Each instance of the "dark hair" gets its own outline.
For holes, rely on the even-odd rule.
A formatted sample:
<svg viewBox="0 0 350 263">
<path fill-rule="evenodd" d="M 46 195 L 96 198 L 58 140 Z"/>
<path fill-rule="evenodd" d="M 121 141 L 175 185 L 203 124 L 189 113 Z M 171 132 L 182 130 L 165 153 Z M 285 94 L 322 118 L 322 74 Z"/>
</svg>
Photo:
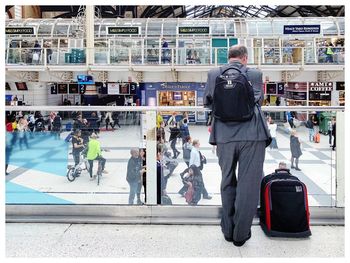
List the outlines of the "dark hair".
<svg viewBox="0 0 350 263">
<path fill-rule="evenodd" d="M 246 47 L 242 45 L 235 45 L 230 47 L 228 56 L 229 60 L 231 58 L 242 58 L 248 54 L 248 51 Z"/>
<path fill-rule="evenodd" d="M 193 164 L 188 168 L 193 170 L 193 174 L 195 175 L 199 175 L 201 173 L 200 170 L 196 165 Z"/>
</svg>

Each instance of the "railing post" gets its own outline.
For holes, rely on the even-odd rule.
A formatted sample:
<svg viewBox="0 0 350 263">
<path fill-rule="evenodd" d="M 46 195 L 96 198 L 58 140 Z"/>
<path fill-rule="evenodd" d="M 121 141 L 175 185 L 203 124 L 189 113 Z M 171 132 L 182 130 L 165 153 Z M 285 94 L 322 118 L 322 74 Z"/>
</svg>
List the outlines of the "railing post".
<svg viewBox="0 0 350 263">
<path fill-rule="evenodd" d="M 146 111 L 146 125 L 145 123 L 146 129 L 146 164 L 147 174 L 146 178 L 147 198 L 147 205 L 157 205 L 157 162 L 156 158 L 157 154 L 156 131 L 156 111 L 152 110 L 148 110 L 150 111 Z"/>
<path fill-rule="evenodd" d="M 44 59 L 44 63 L 43 63 L 46 68 L 47 64 L 47 48 L 43 49 L 44 53 L 43 51 L 44 54 L 43 59 Z"/>
<path fill-rule="evenodd" d="M 301 67 L 304 68 L 305 62 L 305 53 L 304 53 L 305 51 L 305 47 L 302 47 L 302 55 L 301 53 L 302 57 L 301 62 Z"/>
<path fill-rule="evenodd" d="M 261 64 L 261 48 L 258 47 L 257 49 L 258 51 L 258 68 L 260 68 Z"/>
<path fill-rule="evenodd" d="M 174 61 L 175 59 L 174 55 L 175 53 L 173 47 L 171 50 L 171 65 L 173 69 L 174 65 Z"/>
<path fill-rule="evenodd" d="M 132 59 L 131 48 L 128 48 L 129 60 L 129 65 L 130 67 L 132 63 Z"/>
<path fill-rule="evenodd" d="M 336 115 L 336 142 L 337 140 L 336 147 L 336 201 L 335 207 L 345 207 L 345 143 L 344 145 L 345 137 L 345 113 L 343 112 L 337 112 Z"/>
<path fill-rule="evenodd" d="M 217 59 L 218 61 L 217 57 L 218 59 L 218 53 L 217 55 L 218 50 L 219 49 L 215 48 L 214 52 L 215 66 L 218 66 Z"/>
</svg>

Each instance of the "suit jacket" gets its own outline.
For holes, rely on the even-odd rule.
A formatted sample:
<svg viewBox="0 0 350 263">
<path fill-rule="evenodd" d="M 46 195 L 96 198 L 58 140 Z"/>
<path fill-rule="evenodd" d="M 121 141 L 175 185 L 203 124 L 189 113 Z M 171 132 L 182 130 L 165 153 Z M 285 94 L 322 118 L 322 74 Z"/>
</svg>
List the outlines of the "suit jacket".
<svg viewBox="0 0 350 263">
<path fill-rule="evenodd" d="M 242 122 L 222 122 L 214 118 L 212 122 L 212 131 L 210 134 L 209 144 L 215 145 L 218 143 L 224 143 L 238 141 L 264 141 L 269 142 L 271 138 L 264 116 L 259 107 L 255 106 L 255 113 L 250 121 Z M 252 85 L 254 90 L 255 102 L 261 105 L 264 97 L 263 88 L 262 74 L 261 70 L 248 68 L 247 72 L 247 76 Z M 220 68 L 216 68 L 208 71 L 208 77 L 204 94 L 204 103 L 205 107 L 212 108 L 213 97 L 215 86 L 216 77 L 220 75 Z M 230 64 L 222 67 L 223 70 L 230 66 L 234 66 L 240 68 L 244 66 L 238 62 L 234 62 Z"/>
</svg>

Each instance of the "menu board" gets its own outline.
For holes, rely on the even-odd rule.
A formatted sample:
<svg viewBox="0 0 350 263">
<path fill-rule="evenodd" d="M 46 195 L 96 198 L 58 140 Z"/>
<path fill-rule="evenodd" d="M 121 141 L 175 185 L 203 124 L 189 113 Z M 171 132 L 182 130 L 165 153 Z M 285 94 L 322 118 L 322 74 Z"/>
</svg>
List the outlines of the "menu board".
<svg viewBox="0 0 350 263">
<path fill-rule="evenodd" d="M 67 94 L 68 92 L 68 84 L 64 83 L 59 83 L 57 84 L 58 94 Z"/>
</svg>

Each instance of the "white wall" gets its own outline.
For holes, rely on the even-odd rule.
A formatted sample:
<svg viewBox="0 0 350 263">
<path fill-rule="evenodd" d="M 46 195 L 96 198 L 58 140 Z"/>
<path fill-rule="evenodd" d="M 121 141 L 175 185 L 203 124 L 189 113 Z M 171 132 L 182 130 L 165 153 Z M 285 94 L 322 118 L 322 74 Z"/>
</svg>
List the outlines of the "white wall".
<svg viewBox="0 0 350 263">
<path fill-rule="evenodd" d="M 23 100 L 26 104 L 27 105 L 47 105 L 48 101 L 47 97 L 48 95 L 48 91 L 45 83 L 33 82 L 26 82 L 28 89 L 29 90 L 23 91 L 18 91 L 14 82 L 9 82 L 11 89 L 10 91 L 7 90 L 5 94 L 8 95 L 17 95 L 17 96 L 19 100 Z"/>
</svg>

